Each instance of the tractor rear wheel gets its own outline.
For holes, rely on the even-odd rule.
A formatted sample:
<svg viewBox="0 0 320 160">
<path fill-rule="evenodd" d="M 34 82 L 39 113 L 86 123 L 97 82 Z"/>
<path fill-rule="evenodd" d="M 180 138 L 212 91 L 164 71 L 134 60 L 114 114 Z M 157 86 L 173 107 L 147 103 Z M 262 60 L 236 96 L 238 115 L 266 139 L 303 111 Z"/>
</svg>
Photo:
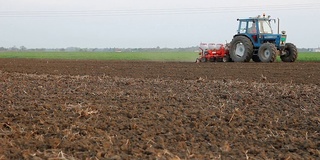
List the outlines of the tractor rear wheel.
<svg viewBox="0 0 320 160">
<path fill-rule="evenodd" d="M 261 45 L 258 51 L 258 56 L 262 63 L 263 62 L 273 62 L 277 59 L 276 58 L 277 49 L 274 44 L 270 43 L 265 43 Z"/>
<path fill-rule="evenodd" d="M 231 44 L 231 46 L 230 51 L 229 49 L 231 59 L 235 62 L 249 62 L 252 57 L 253 53 L 253 45 L 250 39 L 244 36 L 237 36 L 235 37 L 234 37 L 230 44 Z"/>
<path fill-rule="evenodd" d="M 281 52 L 284 52 L 284 54 L 280 56 L 281 60 L 284 62 L 293 62 L 297 59 L 298 53 L 297 49 L 295 45 L 291 43 L 286 43 L 285 45 L 285 49 Z"/>
</svg>

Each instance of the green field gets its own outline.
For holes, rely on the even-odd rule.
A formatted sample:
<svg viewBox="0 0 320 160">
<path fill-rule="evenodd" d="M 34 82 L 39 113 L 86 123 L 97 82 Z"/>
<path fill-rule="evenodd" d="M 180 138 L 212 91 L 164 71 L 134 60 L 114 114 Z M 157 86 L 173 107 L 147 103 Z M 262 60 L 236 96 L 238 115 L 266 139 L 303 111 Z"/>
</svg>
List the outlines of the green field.
<svg viewBox="0 0 320 160">
<path fill-rule="evenodd" d="M 307 52 L 303 53 L 304 52 L 298 54 L 298 61 L 320 61 L 320 53 L 318 52 Z"/>
<path fill-rule="evenodd" d="M 177 61 L 190 62 L 194 62 L 197 57 L 198 57 L 198 53 L 194 52 L 130 52 L 126 53 L 122 52 L 121 53 L 107 52 L 0 52 L 0 58 L 17 58 L 40 59 L 63 59 L 86 60 L 125 60 L 148 61 Z M 320 61 L 320 53 L 310 52 L 303 53 L 299 53 L 297 61 Z M 277 61 L 281 61 L 279 57 L 278 57 Z"/>
<path fill-rule="evenodd" d="M 22 58 L 45 59 L 67 59 L 90 60 L 125 60 L 148 61 L 194 61 L 198 57 L 198 53 L 188 52 L 154 52 L 150 53 L 146 52 L 126 52 L 128 53 L 122 52 L 118 53 L 112 52 L 4 52 L 0 53 L 0 58 Z"/>
</svg>

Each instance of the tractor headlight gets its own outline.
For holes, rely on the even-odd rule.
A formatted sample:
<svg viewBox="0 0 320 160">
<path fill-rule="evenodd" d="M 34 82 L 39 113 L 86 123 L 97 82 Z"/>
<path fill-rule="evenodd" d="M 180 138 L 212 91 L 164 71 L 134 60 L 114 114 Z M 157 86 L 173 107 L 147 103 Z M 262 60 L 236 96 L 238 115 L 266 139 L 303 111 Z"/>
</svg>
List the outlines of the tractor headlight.
<svg viewBox="0 0 320 160">
<path fill-rule="evenodd" d="M 286 33 L 286 31 L 281 31 L 281 32 L 284 36 Z"/>
</svg>

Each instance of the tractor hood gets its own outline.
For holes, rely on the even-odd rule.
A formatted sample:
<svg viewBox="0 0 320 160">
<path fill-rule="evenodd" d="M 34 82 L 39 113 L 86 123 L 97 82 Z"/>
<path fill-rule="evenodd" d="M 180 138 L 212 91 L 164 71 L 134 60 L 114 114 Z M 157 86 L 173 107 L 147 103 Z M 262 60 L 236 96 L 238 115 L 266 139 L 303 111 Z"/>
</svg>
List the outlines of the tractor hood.
<svg viewBox="0 0 320 160">
<path fill-rule="evenodd" d="M 263 39 L 276 39 L 282 35 L 279 34 L 266 34 L 262 35 L 263 37 Z"/>
<path fill-rule="evenodd" d="M 262 34 L 260 35 L 261 41 L 260 43 L 264 43 L 268 42 L 270 43 L 274 43 L 277 47 L 282 46 L 285 44 L 286 40 L 286 35 L 280 34 Z"/>
</svg>

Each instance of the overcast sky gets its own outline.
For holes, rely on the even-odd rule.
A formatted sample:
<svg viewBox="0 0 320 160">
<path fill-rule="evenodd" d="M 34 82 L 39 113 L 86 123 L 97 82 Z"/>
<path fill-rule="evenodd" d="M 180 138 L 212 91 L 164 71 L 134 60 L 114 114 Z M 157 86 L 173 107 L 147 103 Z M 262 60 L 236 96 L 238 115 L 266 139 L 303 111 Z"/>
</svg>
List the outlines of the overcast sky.
<svg viewBox="0 0 320 160">
<path fill-rule="evenodd" d="M 221 1 L 205 0 L 0 0 L 0 47 L 24 46 L 28 48 L 55 48 L 68 47 L 101 48 L 118 47 L 122 48 L 151 47 L 182 47 L 197 46 L 201 42 L 225 43 L 226 41 L 230 42 L 236 31 L 238 25 L 237 18 L 245 18 L 255 16 L 264 13 L 274 18 L 281 18 L 280 30 L 286 30 L 288 35 L 287 41 L 295 44 L 300 48 L 311 48 L 320 46 L 320 0 L 271 0 L 267 1 L 257 0 L 225 0 Z M 274 31 L 277 31 L 277 25 L 273 23 Z"/>
</svg>

